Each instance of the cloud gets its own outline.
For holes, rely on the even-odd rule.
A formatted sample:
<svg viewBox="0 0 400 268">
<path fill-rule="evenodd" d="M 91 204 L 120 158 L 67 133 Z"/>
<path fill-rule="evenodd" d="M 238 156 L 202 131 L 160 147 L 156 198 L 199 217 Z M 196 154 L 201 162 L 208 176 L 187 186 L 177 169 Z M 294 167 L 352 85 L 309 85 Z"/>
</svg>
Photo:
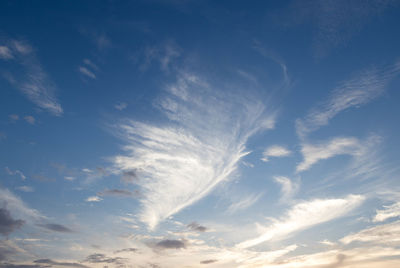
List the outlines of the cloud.
<svg viewBox="0 0 400 268">
<path fill-rule="evenodd" d="M 0 59 L 7 60 L 14 58 L 13 54 L 12 53 L 11 49 L 6 46 L 0 46 Z"/>
<path fill-rule="evenodd" d="M 55 95 L 56 87 L 55 85 L 44 70 L 36 56 L 36 55 L 32 47 L 27 42 L 23 41 L 9 40 L 8 42 L 15 56 L 13 61 L 23 67 L 21 72 L 17 73 L 8 73 L 10 72 L 3 73 L 3 77 L 12 85 L 21 91 L 28 99 L 39 107 L 49 112 L 54 115 L 58 116 L 62 115 L 63 110 Z"/>
<path fill-rule="evenodd" d="M 71 267 L 84 268 L 88 268 L 88 266 L 83 265 L 79 263 L 73 262 L 60 262 L 49 259 L 39 259 L 34 261 L 34 263 L 38 264 L 44 264 L 47 268 L 49 264 L 51 268 L 53 266 Z"/>
<path fill-rule="evenodd" d="M 306 116 L 305 118 L 296 120 L 296 130 L 299 137 L 303 138 L 308 134 L 328 124 L 330 119 L 334 117 L 339 113 L 350 108 L 356 107 L 356 108 L 368 103 L 380 95 L 391 80 L 399 74 L 400 70 L 400 63 L 396 62 L 395 64 L 379 68 L 372 68 L 364 70 L 355 75 L 349 80 L 342 83 L 332 91 L 327 101 L 326 101 L 317 107 L 312 109 Z"/>
<path fill-rule="evenodd" d="M 84 64 L 88 66 L 97 71 L 99 69 L 98 66 L 88 59 L 84 59 L 83 62 Z"/>
<path fill-rule="evenodd" d="M 17 170 L 13 171 L 11 170 L 7 167 L 5 167 L 5 172 L 6 170 L 7 174 L 12 175 L 19 175 L 22 180 L 25 180 L 26 178 L 26 177 L 21 171 Z"/>
<path fill-rule="evenodd" d="M 98 202 L 102 200 L 103 199 L 97 196 L 90 196 L 92 197 L 88 197 L 86 200 L 86 202 Z"/>
<path fill-rule="evenodd" d="M 94 263 L 111 263 L 115 264 L 120 265 L 122 264 L 124 259 L 119 257 L 111 258 L 113 257 L 108 257 L 104 254 L 97 253 L 93 254 L 92 254 L 87 257 L 86 258 L 83 262 Z"/>
<path fill-rule="evenodd" d="M 340 239 L 340 243 L 341 242 L 345 244 L 349 244 L 356 241 L 363 242 L 383 244 L 389 244 L 391 243 L 395 245 L 400 245 L 400 221 L 396 221 L 391 223 L 380 225 L 368 228 L 354 234 L 351 234 Z"/>
<path fill-rule="evenodd" d="M 28 124 L 34 125 L 36 120 L 35 119 L 33 116 L 25 116 L 24 118 L 26 122 L 30 123 Z"/>
<path fill-rule="evenodd" d="M 297 165 L 296 170 L 298 172 L 304 171 L 308 169 L 313 165 L 320 161 L 333 157 L 337 155 L 342 155 L 346 154 L 355 156 L 360 155 L 363 151 L 363 147 L 357 138 L 349 137 L 337 137 L 330 140 L 316 144 L 302 144 L 301 151 L 303 155 L 303 161 Z"/>
<path fill-rule="evenodd" d="M 344 0 L 328 1 L 297 0 L 292 2 L 290 12 L 287 16 L 280 16 L 280 21 L 290 22 L 299 23 L 309 22 L 314 29 L 314 43 L 315 57 L 320 58 L 326 56 L 331 49 L 345 45 L 351 38 L 362 30 L 366 24 L 372 20 L 372 18 L 377 17 L 385 10 L 397 2 L 392 0 L 378 0 L 364 1 L 360 0 L 348 1 Z"/>
<path fill-rule="evenodd" d="M 283 239 L 292 235 L 296 232 L 307 229 L 315 225 L 323 223 L 343 216 L 358 206 L 363 202 L 364 197 L 359 195 L 350 195 L 345 198 L 339 199 L 317 199 L 301 203 L 295 205 L 282 217 L 280 219 L 274 220 L 273 224 L 265 228 L 262 234 L 256 238 L 242 242 L 237 245 L 238 248 L 248 248 L 270 240 L 278 240 Z"/>
<path fill-rule="evenodd" d="M 140 66 L 140 70 L 145 71 L 152 65 L 153 61 L 157 61 L 162 71 L 168 72 L 172 63 L 174 59 L 179 58 L 180 54 L 180 50 L 178 46 L 174 42 L 170 40 L 161 45 L 157 46 L 147 47 L 144 52 L 144 62 Z"/>
<path fill-rule="evenodd" d="M 168 239 L 160 241 L 154 246 L 158 249 L 177 249 L 186 248 L 187 244 L 188 243 L 184 240 L 171 240 Z"/>
<path fill-rule="evenodd" d="M 81 66 L 78 68 L 79 72 L 88 77 L 94 79 L 96 79 L 96 75 L 91 71 L 88 68 Z"/>
<path fill-rule="evenodd" d="M 44 218 L 37 210 L 29 208 L 21 199 L 16 196 L 11 192 L 8 189 L 0 188 L 0 204 L 6 204 L 7 208 L 11 213 L 13 217 L 22 219 L 26 221 L 37 220 L 45 219 Z"/>
<path fill-rule="evenodd" d="M 282 195 L 280 201 L 282 202 L 290 200 L 297 191 L 299 187 L 300 186 L 296 183 L 293 183 L 289 178 L 282 176 L 275 176 L 274 179 L 275 182 L 281 185 L 281 193 Z"/>
<path fill-rule="evenodd" d="M 377 212 L 373 220 L 373 222 L 382 222 L 388 219 L 400 216 L 400 201 L 389 206 L 384 206 L 384 209 L 375 211 Z"/>
<path fill-rule="evenodd" d="M 134 253 L 138 252 L 138 249 L 136 248 L 126 248 L 124 249 L 118 250 L 114 252 L 115 254 L 119 253 L 130 252 L 136 252 Z"/>
<path fill-rule="evenodd" d="M 124 197 L 133 197 L 135 196 L 135 192 L 127 191 L 129 190 L 117 189 L 107 189 L 103 191 L 97 193 L 97 195 L 102 196 L 107 196 Z"/>
<path fill-rule="evenodd" d="M 271 146 L 264 150 L 263 154 L 263 158 L 261 160 L 265 162 L 268 162 L 270 157 L 283 157 L 288 156 L 292 153 L 288 149 L 282 146 L 276 145 L 272 146 Z"/>
<path fill-rule="evenodd" d="M 29 186 L 22 186 L 15 188 L 17 189 L 24 192 L 34 192 L 34 188 Z"/>
<path fill-rule="evenodd" d="M 127 183 L 138 183 L 138 178 L 137 174 L 135 170 L 130 170 L 128 171 L 124 171 L 122 174 L 122 179 L 121 177 L 122 182 Z"/>
<path fill-rule="evenodd" d="M 205 227 L 201 225 L 196 222 L 191 222 L 193 223 L 188 224 L 188 228 L 194 231 L 201 232 L 206 232 L 208 228 Z"/>
<path fill-rule="evenodd" d="M 228 207 L 227 212 L 229 214 L 233 214 L 237 212 L 237 211 L 244 210 L 250 207 L 254 204 L 261 198 L 264 193 L 259 193 L 257 194 L 250 194 L 237 201 L 233 203 Z"/>
<path fill-rule="evenodd" d="M 19 119 L 19 115 L 15 114 L 10 114 L 9 117 L 12 122 L 18 121 Z"/>
<path fill-rule="evenodd" d="M 11 216 L 10 212 L 8 211 L 6 207 L 2 207 L 4 208 L 0 208 L 0 234 L 5 235 L 5 236 L 18 229 L 25 223 L 23 220 L 14 220 Z"/>
<path fill-rule="evenodd" d="M 217 262 L 219 260 L 212 259 L 208 259 L 210 260 L 204 260 L 199 263 L 201 264 L 209 264 Z"/>
<path fill-rule="evenodd" d="M 218 90 L 196 75 L 183 72 L 179 75 L 176 83 L 167 87 L 165 94 L 158 100 L 158 106 L 161 112 L 170 120 L 166 123 L 156 125 L 129 120 L 125 120 L 115 126 L 119 136 L 123 138 L 127 144 L 123 148 L 126 153 L 112 158 L 116 171 L 120 173 L 133 170 L 138 170 L 148 179 L 137 182 L 143 190 L 142 209 L 138 217 L 152 229 L 161 221 L 199 200 L 213 190 L 220 182 L 228 180 L 237 169 L 240 159 L 247 154 L 245 145 L 249 137 L 258 131 L 274 128 L 275 117 L 273 112 L 268 114 L 264 105 L 258 99 L 252 99 L 250 94 L 245 97 L 226 92 L 220 95 Z"/>
<path fill-rule="evenodd" d="M 46 229 L 57 232 L 64 233 L 71 233 L 75 232 L 73 231 L 67 227 L 63 225 L 59 224 L 51 223 L 47 223 L 49 224 L 38 224 L 38 226 L 39 226 Z"/>
<path fill-rule="evenodd" d="M 121 111 L 127 108 L 128 104 L 124 102 L 121 102 L 119 103 L 114 106 L 115 108 L 116 109 L 120 111 Z"/>
</svg>

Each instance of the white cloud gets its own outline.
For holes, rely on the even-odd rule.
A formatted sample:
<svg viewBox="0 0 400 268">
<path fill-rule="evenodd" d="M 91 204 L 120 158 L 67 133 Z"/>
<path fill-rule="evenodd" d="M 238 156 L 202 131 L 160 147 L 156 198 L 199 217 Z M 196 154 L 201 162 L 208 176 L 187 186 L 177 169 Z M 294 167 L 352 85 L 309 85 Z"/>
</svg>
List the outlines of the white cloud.
<svg viewBox="0 0 400 268">
<path fill-rule="evenodd" d="M 373 222 L 382 222 L 388 219 L 400 216 L 400 201 L 389 206 L 384 206 L 384 209 L 375 211 L 377 212 L 373 220 Z"/>
<path fill-rule="evenodd" d="M 274 178 L 275 182 L 279 183 L 281 186 L 281 191 L 282 195 L 280 201 L 283 202 L 290 200 L 297 191 L 299 186 L 298 185 L 297 183 L 293 183 L 289 178 L 282 176 L 275 176 Z"/>
<path fill-rule="evenodd" d="M 88 197 L 86 200 L 86 202 L 98 202 L 102 200 L 103 199 L 97 196 L 90 196 L 92 197 Z"/>
<path fill-rule="evenodd" d="M 232 214 L 238 211 L 243 210 L 248 208 L 257 202 L 263 194 L 264 193 L 261 193 L 257 194 L 251 194 L 247 196 L 246 196 L 238 201 L 233 203 L 228 207 L 227 212 L 227 213 Z"/>
<path fill-rule="evenodd" d="M 343 83 L 333 90 L 328 100 L 318 107 L 314 108 L 307 114 L 305 118 L 296 120 L 296 130 L 298 135 L 303 138 L 309 133 L 316 130 L 321 127 L 327 125 L 332 118 L 342 111 L 354 107 L 358 107 L 367 103 L 379 96 L 384 90 L 388 83 L 400 73 L 400 66 L 399 62 L 384 68 L 373 68 L 362 71 L 349 80 Z"/>
<path fill-rule="evenodd" d="M 29 208 L 22 200 L 7 189 L 3 188 L 0 188 L 0 205 L 5 205 L 9 211 L 10 211 L 14 218 L 26 220 L 39 220 L 44 218 L 37 210 Z"/>
<path fill-rule="evenodd" d="M 384 224 L 368 228 L 361 231 L 357 233 L 349 235 L 339 240 L 345 244 L 349 244 L 356 241 L 363 242 L 374 243 L 378 243 L 378 244 L 382 243 L 387 244 L 391 243 L 396 245 L 400 245 L 400 221 L 396 221 L 388 224 Z"/>
<path fill-rule="evenodd" d="M 6 60 L 14 58 L 14 57 L 11 50 L 6 46 L 0 46 L 0 59 L 2 59 Z"/>
<path fill-rule="evenodd" d="M 34 188 L 29 186 L 21 186 L 16 188 L 19 190 L 25 192 L 34 192 Z"/>
<path fill-rule="evenodd" d="M 96 79 L 96 75 L 91 71 L 87 68 L 82 66 L 79 67 L 79 72 L 88 77 L 94 79 Z"/>
<path fill-rule="evenodd" d="M 127 106 L 127 103 L 123 102 L 121 102 L 119 103 L 114 106 L 115 108 L 116 109 L 120 111 L 121 111 L 127 108 L 128 104 Z"/>
<path fill-rule="evenodd" d="M 329 221 L 343 216 L 358 206 L 363 202 L 364 197 L 359 195 L 350 195 L 345 198 L 339 199 L 316 199 L 311 201 L 300 203 L 294 206 L 287 212 L 285 216 L 277 220 L 271 225 L 267 227 L 259 237 L 242 242 L 237 245 L 238 248 L 248 248 L 270 240 L 278 240 L 286 238 L 294 233 L 311 227 L 315 225 Z"/>
<path fill-rule="evenodd" d="M 54 115 L 59 116 L 63 114 L 63 110 L 54 93 L 56 91 L 56 87 L 42 67 L 31 46 L 27 42 L 12 40 L 8 41 L 14 53 L 14 60 L 24 68 L 18 73 L 11 73 L 7 72 L 3 74 L 3 77 L 8 80 L 8 82 L 18 89 L 31 101 L 39 107 L 46 110 Z"/>
<path fill-rule="evenodd" d="M 99 69 L 98 66 L 88 59 L 84 59 L 83 62 L 85 64 L 91 67 L 92 69 L 97 70 Z"/>
<path fill-rule="evenodd" d="M 267 148 L 263 153 L 263 157 L 261 160 L 265 162 L 269 161 L 269 158 L 272 157 L 285 157 L 290 155 L 291 153 L 292 152 L 283 146 L 275 145 Z"/>
<path fill-rule="evenodd" d="M 11 121 L 15 121 L 19 120 L 19 116 L 16 114 L 13 114 L 9 115 L 9 117 Z"/>
<path fill-rule="evenodd" d="M 218 95 L 218 90 L 209 85 L 197 76 L 186 73 L 181 73 L 176 84 L 169 86 L 165 95 L 159 102 L 159 109 L 170 119 L 169 123 L 154 125 L 127 120 L 117 126 L 121 135 L 128 143 L 124 148 L 127 154 L 114 157 L 113 161 L 118 172 L 137 170 L 139 175 L 148 178 L 138 182 L 145 197 L 141 200 L 143 210 L 139 218 L 151 228 L 155 227 L 159 222 L 187 207 L 205 196 L 221 182 L 228 180 L 235 171 L 241 158 L 246 155 L 245 146 L 248 138 L 257 131 L 264 129 L 271 129 L 274 125 L 274 114 L 266 114 L 266 109 L 261 102 L 233 94 Z"/>
<path fill-rule="evenodd" d="M 7 167 L 5 167 L 5 172 L 6 170 L 7 174 L 12 175 L 16 175 L 20 176 L 21 179 L 24 180 L 26 179 L 26 176 L 19 170 L 11 171 L 13 170 L 11 170 Z"/>
<path fill-rule="evenodd" d="M 33 116 L 25 116 L 24 118 L 26 122 L 30 123 L 28 124 L 34 125 L 36 120 L 35 119 Z"/>
<path fill-rule="evenodd" d="M 73 181 L 77 178 L 70 176 L 65 176 L 64 179 L 68 181 Z"/>
<path fill-rule="evenodd" d="M 328 141 L 314 145 L 310 144 L 302 144 L 301 151 L 304 159 L 301 163 L 297 165 L 296 170 L 298 172 L 304 171 L 308 169 L 313 165 L 319 161 L 327 159 L 333 157 L 337 155 L 342 155 L 346 154 L 351 155 L 360 155 L 363 151 L 363 147 L 357 138 L 349 137 L 336 137 Z"/>
</svg>

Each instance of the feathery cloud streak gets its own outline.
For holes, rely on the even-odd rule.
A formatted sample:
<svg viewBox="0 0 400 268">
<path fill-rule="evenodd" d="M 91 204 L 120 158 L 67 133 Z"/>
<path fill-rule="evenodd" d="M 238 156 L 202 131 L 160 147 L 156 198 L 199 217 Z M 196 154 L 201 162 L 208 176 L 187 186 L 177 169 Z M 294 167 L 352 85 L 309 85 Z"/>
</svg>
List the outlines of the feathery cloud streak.
<svg viewBox="0 0 400 268">
<path fill-rule="evenodd" d="M 290 236 L 292 233 L 306 229 L 318 224 L 326 222 L 343 216 L 358 206 L 363 202 L 364 197 L 359 195 L 350 195 L 345 198 L 339 199 L 316 199 L 311 201 L 300 203 L 294 206 L 288 211 L 284 217 L 279 220 L 277 220 L 270 226 L 265 228 L 265 231 L 259 237 L 242 242 L 237 245 L 238 248 L 248 248 L 270 240 L 278 240 Z"/>
<path fill-rule="evenodd" d="M 365 104 L 376 98 L 382 93 L 389 82 L 400 73 L 400 61 L 383 68 L 375 68 L 367 69 L 359 73 L 349 80 L 344 82 L 332 91 L 331 95 L 328 100 L 318 107 L 311 110 L 305 118 L 296 120 L 296 130 L 299 137 L 304 138 L 311 132 L 316 130 L 323 126 L 327 125 L 332 118 L 342 111 L 353 107 L 357 107 Z"/>
<path fill-rule="evenodd" d="M 256 132 L 263 129 L 270 129 L 274 127 L 274 113 L 267 114 L 265 105 L 256 99 L 247 98 L 227 92 L 222 97 L 219 90 L 197 76 L 187 73 L 181 73 L 176 83 L 167 87 L 166 94 L 159 102 L 159 110 L 170 119 L 170 123 L 162 125 L 156 125 L 127 120 L 117 126 L 128 144 L 124 148 L 127 154 L 114 157 L 113 161 L 118 171 L 123 172 L 135 170 L 140 178 L 145 178 L 138 181 L 145 197 L 141 199 L 142 209 L 140 218 L 151 230 L 162 220 L 176 213 L 207 195 L 211 191 L 221 182 L 229 179 L 236 170 L 240 159 L 247 154 L 245 145 L 249 137 Z"/>
<path fill-rule="evenodd" d="M 32 47 L 27 42 L 14 40 L 9 40 L 8 42 L 7 51 L 12 51 L 10 55 L 15 55 L 12 57 L 7 59 L 14 60 L 22 67 L 20 73 L 8 73 L 10 72 L 3 73 L 4 78 L 6 78 L 9 83 L 21 91 L 28 99 L 39 107 L 46 110 L 52 114 L 58 116 L 62 115 L 63 110 L 55 95 L 56 86 L 51 80 L 48 75 L 44 70 L 37 57 Z M 2 58 L 4 59 L 4 54 Z"/>
</svg>

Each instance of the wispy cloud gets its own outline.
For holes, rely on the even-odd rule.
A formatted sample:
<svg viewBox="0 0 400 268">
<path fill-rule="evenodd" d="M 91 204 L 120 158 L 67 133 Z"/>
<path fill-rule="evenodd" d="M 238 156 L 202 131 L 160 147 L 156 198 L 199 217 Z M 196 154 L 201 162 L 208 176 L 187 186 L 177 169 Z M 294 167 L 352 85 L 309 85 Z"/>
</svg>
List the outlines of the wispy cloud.
<svg viewBox="0 0 400 268">
<path fill-rule="evenodd" d="M 392 243 L 400 245 L 400 221 L 396 221 L 391 223 L 379 225 L 362 230 L 354 234 L 351 234 L 340 239 L 341 242 L 345 244 L 349 244 L 356 241 L 363 242 L 383 244 L 388 244 Z"/>
<path fill-rule="evenodd" d="M 2 207 L 1 209 L 0 207 L 0 234 L 5 235 L 9 235 L 9 234 L 17 229 L 19 229 L 24 223 L 24 221 L 23 220 L 19 220 L 13 219 L 10 213 L 7 209 L 6 207 Z"/>
<path fill-rule="evenodd" d="M 280 199 L 280 202 L 285 202 L 291 199 L 293 196 L 297 191 L 299 187 L 298 183 L 291 182 L 293 181 L 288 178 L 283 176 L 275 176 L 274 178 L 275 182 L 281 185 L 281 193 L 282 195 Z"/>
<path fill-rule="evenodd" d="M 373 222 L 382 222 L 387 220 L 388 219 L 400 216 L 400 202 L 398 202 L 388 206 L 384 206 L 384 209 L 375 211 L 377 212 L 373 220 Z"/>
<path fill-rule="evenodd" d="M 34 188 L 29 186 L 22 186 L 15 188 L 19 190 L 19 191 L 28 192 L 34 192 Z"/>
<path fill-rule="evenodd" d="M 277 145 L 273 145 L 275 146 L 271 146 L 264 150 L 263 154 L 263 158 L 261 158 L 262 161 L 267 162 L 271 159 L 268 158 L 275 157 L 285 157 L 290 155 L 291 153 L 292 152 L 285 147 Z"/>
<path fill-rule="evenodd" d="M 120 111 L 121 111 L 127 108 L 128 104 L 124 102 L 119 102 L 121 103 L 118 103 L 114 106 L 115 108 L 116 109 Z"/>
<path fill-rule="evenodd" d="M 88 77 L 94 79 L 96 79 L 96 75 L 91 71 L 87 68 L 83 66 L 79 66 L 78 71 L 79 69 L 79 72 Z"/>
<path fill-rule="evenodd" d="M 318 129 L 319 128 L 328 124 L 330 120 L 340 112 L 353 107 L 359 107 L 369 102 L 379 96 L 384 90 L 390 81 L 400 73 L 400 63 L 397 62 L 391 65 L 379 68 L 376 67 L 364 70 L 354 76 L 349 80 L 345 81 L 333 90 L 327 101 L 310 111 L 305 118 L 296 120 L 296 131 L 300 138 L 305 138 L 307 134 Z"/>
<path fill-rule="evenodd" d="M 8 80 L 8 82 L 20 90 L 27 98 L 38 106 L 54 115 L 58 116 L 62 115 L 63 110 L 55 95 L 56 87 L 55 85 L 41 65 L 33 49 L 30 44 L 24 41 L 10 40 L 7 42 L 15 57 L 12 59 L 23 67 L 21 73 L 11 73 L 9 72 L 3 73 L 3 77 Z"/>
<path fill-rule="evenodd" d="M 144 54 L 144 62 L 139 66 L 142 71 L 147 70 L 151 66 L 154 61 L 158 62 L 161 70 L 165 72 L 169 71 L 174 60 L 181 55 L 179 47 L 172 41 L 170 40 L 160 45 L 156 46 L 146 47 Z"/>
<path fill-rule="evenodd" d="M 20 176 L 21 179 L 24 180 L 26 179 L 26 176 L 19 170 L 17 170 L 13 171 L 7 167 L 5 167 L 5 170 L 7 174 L 12 175 L 16 175 Z"/>
<path fill-rule="evenodd" d="M 244 210 L 250 207 L 254 204 L 261 198 L 264 193 L 261 193 L 257 194 L 252 194 L 245 196 L 241 199 L 233 203 L 228 207 L 227 212 L 229 214 L 233 214 L 237 212 L 237 211 Z"/>
<path fill-rule="evenodd" d="M 301 151 L 303 155 L 303 161 L 297 165 L 296 170 L 298 172 L 304 171 L 308 169 L 313 165 L 322 160 L 330 158 L 337 155 L 342 155 L 346 154 L 351 155 L 360 155 L 363 151 L 363 147 L 358 139 L 351 137 L 337 137 L 330 140 L 316 144 L 302 144 Z"/>
<path fill-rule="evenodd" d="M 102 200 L 103 199 L 97 196 L 91 196 L 87 198 L 86 201 L 87 202 L 98 202 Z"/>
<path fill-rule="evenodd" d="M 56 232 L 65 233 L 71 233 L 74 231 L 69 228 L 63 225 L 59 224 L 52 223 L 48 223 L 46 224 L 38 224 L 38 226 L 39 226 L 46 229 Z"/>
<path fill-rule="evenodd" d="M 14 58 L 14 57 L 10 48 L 6 46 L 0 46 L 0 59 L 7 60 Z"/>
<path fill-rule="evenodd" d="M 280 219 L 275 220 L 272 225 L 266 227 L 262 234 L 256 238 L 245 241 L 238 244 L 237 247 L 242 248 L 248 248 L 270 240 L 279 240 L 288 237 L 294 233 L 311 227 L 315 225 L 329 221 L 343 216 L 358 206 L 363 202 L 364 197 L 359 195 L 351 195 L 340 199 L 317 199 L 297 204 L 288 211 L 285 216 Z"/>
<path fill-rule="evenodd" d="M 28 115 L 30 116 L 26 116 L 24 117 L 25 121 L 32 125 L 34 125 L 36 121 L 36 119 L 32 116 Z"/>
<path fill-rule="evenodd" d="M 27 221 L 33 220 L 35 221 L 40 220 L 45 218 L 36 210 L 28 207 L 20 198 L 16 196 L 11 192 L 8 189 L 0 188 L 0 204 L 3 205 L 5 204 L 12 215 L 17 218 Z"/>
<path fill-rule="evenodd" d="M 236 170 L 240 159 L 247 154 L 245 146 L 248 138 L 258 130 L 274 128 L 274 113 L 267 114 L 266 108 L 260 101 L 226 92 L 223 96 L 218 94 L 219 90 L 197 76 L 183 72 L 179 76 L 177 82 L 167 87 L 165 95 L 158 101 L 160 111 L 170 119 L 170 123 L 155 125 L 128 120 L 123 121 L 117 127 L 121 136 L 126 140 L 127 144 L 124 148 L 127 154 L 117 156 L 112 159 L 116 168 L 120 172 L 135 170 L 138 175 L 144 174 L 147 179 L 137 183 L 142 187 L 144 196 L 141 200 L 142 206 L 141 220 L 148 224 L 149 228 L 154 228 L 159 222 L 204 197 L 221 182 L 228 180 Z"/>
</svg>

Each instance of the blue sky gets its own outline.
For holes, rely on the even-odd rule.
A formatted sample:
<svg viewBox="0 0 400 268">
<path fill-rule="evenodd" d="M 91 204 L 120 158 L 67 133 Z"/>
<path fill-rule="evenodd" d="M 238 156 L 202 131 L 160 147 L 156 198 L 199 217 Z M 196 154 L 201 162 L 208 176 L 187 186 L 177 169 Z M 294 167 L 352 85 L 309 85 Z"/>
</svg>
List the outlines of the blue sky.
<svg viewBox="0 0 400 268">
<path fill-rule="evenodd" d="M 153 0 L 146 1 L 1 1 L 0 9 L 0 267 L 141 267 L 158 268 L 181 267 L 349 268 L 400 267 L 400 210 L 399 159 L 400 71 L 399 2 L 387 0 L 360 1 L 195 1 Z"/>
</svg>

